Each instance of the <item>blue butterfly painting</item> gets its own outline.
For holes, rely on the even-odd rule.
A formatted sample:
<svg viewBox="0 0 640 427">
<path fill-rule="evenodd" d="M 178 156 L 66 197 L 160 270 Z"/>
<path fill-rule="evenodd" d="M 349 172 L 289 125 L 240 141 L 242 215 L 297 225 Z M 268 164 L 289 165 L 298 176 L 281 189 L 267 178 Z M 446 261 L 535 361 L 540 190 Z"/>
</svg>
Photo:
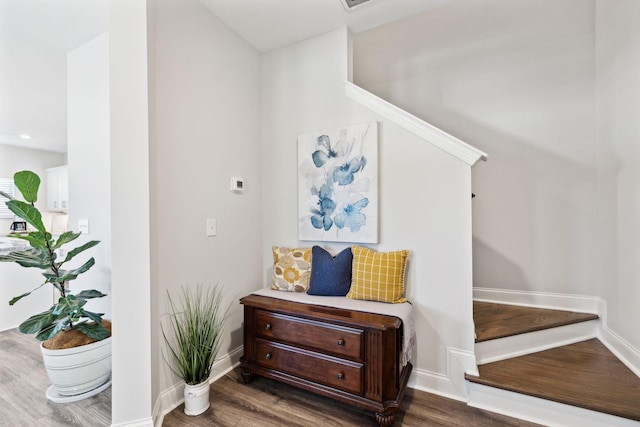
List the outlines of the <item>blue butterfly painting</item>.
<svg viewBox="0 0 640 427">
<path fill-rule="evenodd" d="M 376 174 L 377 162 L 377 122 L 325 132 L 301 135 L 299 145 L 299 171 L 300 203 L 301 209 L 300 240 L 315 240 L 348 241 L 370 243 L 377 243 L 377 178 Z M 370 218 L 375 219 L 372 224 Z"/>
<path fill-rule="evenodd" d="M 363 198 L 352 204 L 348 204 L 343 207 L 340 213 L 335 216 L 335 223 L 338 228 L 349 228 L 352 232 L 356 232 L 360 230 L 360 228 L 366 224 L 366 216 L 360 211 L 369 204 L 369 200 L 367 198 Z"/>
<path fill-rule="evenodd" d="M 317 142 L 321 147 L 312 154 L 312 158 L 314 163 L 316 167 L 321 167 L 325 165 L 328 160 L 337 156 L 337 153 L 331 149 L 331 145 L 330 138 L 326 135 L 322 135 L 317 138 Z"/>
</svg>

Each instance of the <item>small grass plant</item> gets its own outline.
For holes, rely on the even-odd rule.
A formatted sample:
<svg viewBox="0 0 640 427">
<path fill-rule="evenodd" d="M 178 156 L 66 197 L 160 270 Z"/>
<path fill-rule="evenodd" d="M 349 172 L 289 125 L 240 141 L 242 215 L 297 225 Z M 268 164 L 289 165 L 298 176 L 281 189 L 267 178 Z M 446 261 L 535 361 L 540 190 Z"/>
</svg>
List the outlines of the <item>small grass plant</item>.
<svg viewBox="0 0 640 427">
<path fill-rule="evenodd" d="M 162 334 L 168 349 L 168 356 L 163 350 L 163 358 L 173 372 L 184 380 L 186 384 L 196 385 L 208 380 L 212 367 L 220 347 L 229 313 L 229 307 L 222 307 L 223 294 L 222 289 L 219 285 L 206 288 L 202 285 L 198 285 L 193 289 L 183 286 L 178 301 L 174 301 L 169 292 L 167 293 L 170 309 L 169 317 L 170 333 L 161 325 Z"/>
</svg>

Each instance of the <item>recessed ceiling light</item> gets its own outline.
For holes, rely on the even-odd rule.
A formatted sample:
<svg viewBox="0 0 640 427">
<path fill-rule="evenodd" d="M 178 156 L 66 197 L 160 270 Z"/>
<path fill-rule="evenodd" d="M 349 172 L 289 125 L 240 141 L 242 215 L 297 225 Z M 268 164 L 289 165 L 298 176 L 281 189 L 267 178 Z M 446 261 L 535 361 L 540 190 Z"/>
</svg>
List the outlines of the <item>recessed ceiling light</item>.
<svg viewBox="0 0 640 427">
<path fill-rule="evenodd" d="M 18 136 L 23 139 L 27 140 L 32 139 L 32 136 L 31 136 L 27 134 L 19 134 Z"/>
</svg>

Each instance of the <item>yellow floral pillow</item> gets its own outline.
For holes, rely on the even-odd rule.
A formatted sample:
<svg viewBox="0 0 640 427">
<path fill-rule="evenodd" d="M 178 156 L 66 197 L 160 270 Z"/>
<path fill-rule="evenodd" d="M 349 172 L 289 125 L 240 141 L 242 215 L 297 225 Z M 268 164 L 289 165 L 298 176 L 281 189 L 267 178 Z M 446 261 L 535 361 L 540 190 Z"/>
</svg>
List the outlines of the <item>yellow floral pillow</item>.
<svg viewBox="0 0 640 427">
<path fill-rule="evenodd" d="M 378 252 L 354 245 L 352 249 L 353 256 L 352 273 L 352 283 L 347 298 L 392 303 L 401 303 L 407 301 L 404 297 L 405 289 L 405 275 L 408 250 L 403 250 L 391 252 Z"/>
<path fill-rule="evenodd" d="M 309 287 L 310 274 L 311 270 L 311 248 L 290 248 L 273 246 L 272 249 L 274 260 L 274 269 L 271 289 L 285 291 L 306 292 Z"/>
</svg>

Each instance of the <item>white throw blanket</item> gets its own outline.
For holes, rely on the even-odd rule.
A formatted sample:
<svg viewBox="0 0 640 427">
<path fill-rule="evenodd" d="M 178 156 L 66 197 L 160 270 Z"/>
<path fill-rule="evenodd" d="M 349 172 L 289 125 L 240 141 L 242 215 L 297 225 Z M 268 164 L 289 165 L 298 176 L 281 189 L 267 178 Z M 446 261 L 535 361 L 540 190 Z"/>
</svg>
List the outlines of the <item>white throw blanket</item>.
<svg viewBox="0 0 640 427">
<path fill-rule="evenodd" d="M 275 298 L 290 301 L 309 304 L 333 307 L 349 310 L 386 315 L 400 318 L 403 323 L 403 345 L 400 363 L 402 367 L 411 361 L 416 340 L 415 327 L 413 315 L 413 306 L 408 302 L 395 304 L 351 299 L 340 296 L 319 296 L 311 295 L 301 292 L 292 292 L 278 291 L 265 288 L 252 292 L 252 294 Z"/>
</svg>

